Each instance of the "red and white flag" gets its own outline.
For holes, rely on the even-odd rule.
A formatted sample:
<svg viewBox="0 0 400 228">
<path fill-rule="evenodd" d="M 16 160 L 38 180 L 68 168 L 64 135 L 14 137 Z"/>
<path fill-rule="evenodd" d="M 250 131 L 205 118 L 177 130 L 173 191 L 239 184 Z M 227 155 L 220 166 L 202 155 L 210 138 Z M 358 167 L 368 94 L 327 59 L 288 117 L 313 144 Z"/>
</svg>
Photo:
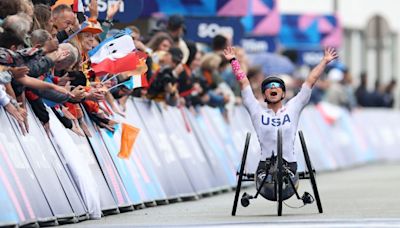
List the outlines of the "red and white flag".
<svg viewBox="0 0 400 228">
<path fill-rule="evenodd" d="M 73 7 L 73 11 L 76 12 L 85 12 L 82 0 L 74 0 Z"/>
<path fill-rule="evenodd" d="M 89 52 L 90 59 L 92 64 L 92 68 L 95 73 L 100 76 L 108 73 L 111 74 L 117 74 L 122 72 L 131 71 L 135 70 L 139 63 L 140 57 L 138 53 L 134 52 L 135 48 L 132 37 L 129 35 L 127 31 L 123 32 L 127 34 L 119 33 L 112 37 L 108 38 L 102 42 L 95 48 Z"/>
</svg>

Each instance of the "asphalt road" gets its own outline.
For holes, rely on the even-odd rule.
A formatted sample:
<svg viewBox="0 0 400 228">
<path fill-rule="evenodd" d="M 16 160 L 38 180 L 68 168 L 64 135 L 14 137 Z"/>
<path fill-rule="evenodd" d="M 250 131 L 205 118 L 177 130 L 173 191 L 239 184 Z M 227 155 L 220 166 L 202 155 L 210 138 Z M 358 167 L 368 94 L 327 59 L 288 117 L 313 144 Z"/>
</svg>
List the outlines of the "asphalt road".
<svg viewBox="0 0 400 228">
<path fill-rule="evenodd" d="M 276 216 L 276 203 L 259 198 L 251 202 L 250 206 L 246 208 L 239 206 L 235 217 L 230 216 L 234 196 L 234 192 L 225 193 L 193 201 L 177 203 L 138 210 L 104 217 L 100 220 L 92 220 L 65 226 L 70 227 L 84 226 L 89 227 L 134 227 L 152 226 L 175 227 L 199 226 L 214 227 L 246 227 L 250 226 L 259 227 L 269 225 L 283 227 L 400 227 L 400 163 L 382 163 L 367 165 L 339 171 L 317 174 L 317 182 L 324 210 L 324 214 L 319 214 L 315 203 L 299 209 L 294 209 L 284 206 L 282 217 Z M 299 192 L 308 191 L 312 193 L 311 186 L 308 180 L 301 180 Z M 285 202 L 293 206 L 299 206 L 301 202 L 292 198 Z M 252 194 L 256 193 L 253 187 L 243 190 Z"/>
</svg>

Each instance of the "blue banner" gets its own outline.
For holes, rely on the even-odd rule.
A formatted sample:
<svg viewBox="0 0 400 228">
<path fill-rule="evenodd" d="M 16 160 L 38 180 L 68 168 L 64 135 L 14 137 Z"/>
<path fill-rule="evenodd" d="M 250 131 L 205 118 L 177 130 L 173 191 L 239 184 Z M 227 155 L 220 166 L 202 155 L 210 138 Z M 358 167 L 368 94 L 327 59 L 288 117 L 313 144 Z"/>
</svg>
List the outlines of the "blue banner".
<svg viewBox="0 0 400 228">
<path fill-rule="evenodd" d="M 197 42 L 205 43 L 210 44 L 215 36 L 219 34 L 226 34 L 232 36 L 232 40 L 235 45 L 239 45 L 241 40 L 244 33 L 244 30 L 239 18 L 232 18 L 210 17 L 205 18 L 203 17 L 186 17 L 185 20 L 186 29 L 186 33 L 184 39 L 191 40 Z"/>
<path fill-rule="evenodd" d="M 246 36 L 241 39 L 240 43 L 241 45 L 247 53 L 266 52 L 274 52 L 276 51 L 277 43 L 277 37 L 271 36 Z"/>
<path fill-rule="evenodd" d="M 113 19 L 116 21 L 126 23 L 132 22 L 133 20 L 137 19 L 142 12 L 144 8 L 144 1 L 142 0 L 123 0 L 118 12 L 116 14 Z M 101 20 L 106 18 L 106 13 L 109 7 L 117 2 L 117 0 L 97 0 L 98 4 L 99 18 Z M 87 6 L 89 5 L 90 1 L 91 0 L 83 0 L 84 7 L 85 9 L 86 15 L 89 15 L 89 11 Z"/>
</svg>

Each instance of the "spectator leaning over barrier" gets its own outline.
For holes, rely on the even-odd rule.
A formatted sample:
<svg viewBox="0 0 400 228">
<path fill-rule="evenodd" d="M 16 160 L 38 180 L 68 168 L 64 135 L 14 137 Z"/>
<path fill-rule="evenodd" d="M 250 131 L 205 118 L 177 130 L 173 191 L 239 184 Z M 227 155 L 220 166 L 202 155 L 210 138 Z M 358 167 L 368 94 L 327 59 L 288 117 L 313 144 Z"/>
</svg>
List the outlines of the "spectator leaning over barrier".
<svg viewBox="0 0 400 228">
<path fill-rule="evenodd" d="M 186 106 L 189 107 L 191 106 L 199 100 L 199 95 L 202 90 L 199 84 L 194 82 L 195 81 L 191 67 L 192 62 L 196 60 L 197 51 L 196 44 L 192 42 L 188 42 L 188 47 L 190 52 L 189 57 L 186 63 L 187 64 L 182 64 L 183 68 L 183 70 L 180 75 L 179 73 L 178 80 L 178 86 L 179 94 Z"/>
<path fill-rule="evenodd" d="M 182 51 L 178 48 L 171 48 L 164 56 L 160 61 L 161 67 L 159 71 L 153 74 L 153 75 L 149 82 L 150 86 L 147 93 L 148 98 L 157 100 L 158 101 L 165 101 L 168 105 L 177 106 L 179 99 L 179 95 L 177 79 L 178 75 L 183 71 L 183 67 L 181 62 L 183 57 Z"/>
<path fill-rule="evenodd" d="M 90 61 L 88 53 L 93 47 L 93 43 L 95 42 L 95 36 L 102 33 L 102 28 L 95 18 L 89 18 L 88 22 L 88 26 L 82 29 L 77 36 L 72 39 L 71 43 L 79 50 L 82 64 L 80 70 L 86 76 L 86 85 L 84 86 L 85 94 L 84 98 L 81 101 L 90 117 L 99 127 L 106 128 L 111 131 L 114 130 L 113 126 L 115 122 L 106 117 L 107 110 L 103 109 L 97 102 L 101 100 L 104 100 L 107 89 L 100 82 L 90 67 Z M 86 125 L 83 119 L 83 115 L 78 104 L 66 103 L 67 106 L 73 116 L 77 119 L 82 130 L 89 136 Z M 78 87 L 82 89 L 82 86 Z"/>
<path fill-rule="evenodd" d="M 52 8 L 51 20 L 52 20 L 54 26 L 58 33 L 57 34 L 57 38 L 61 44 L 64 40 L 68 38 L 68 36 L 72 34 L 80 28 L 78 20 L 70 6 L 64 4 L 60 4 Z"/>
<path fill-rule="evenodd" d="M 7 17 L 7 16 L 16 14 L 21 11 L 20 2 L 20 0 L 12 0 L 14 1 L 6 0 L 0 0 L 0 19 L 3 20 Z"/>
<path fill-rule="evenodd" d="M 190 68 L 193 80 L 193 86 L 198 93 L 198 95 L 192 97 L 191 104 L 195 107 L 201 105 L 205 105 L 206 103 L 209 99 L 209 95 L 207 94 L 208 90 L 207 82 L 205 78 L 203 76 L 201 70 L 201 63 L 204 54 L 202 51 L 198 50 L 197 51 L 194 57 L 191 61 L 189 66 Z"/>
<path fill-rule="evenodd" d="M 2 66 L 0 66 L 0 106 L 4 107 L 7 112 L 11 114 L 18 123 L 23 131 L 24 133 L 25 131 L 24 123 L 26 119 L 26 113 L 25 109 L 21 108 L 17 101 L 8 95 L 5 90 L 4 83 L 9 83 L 10 80 L 11 82 L 11 76 L 16 77 L 21 77 L 25 75 L 28 71 L 29 69 L 25 67 L 16 67 L 10 68 Z"/>
<path fill-rule="evenodd" d="M 15 47 L 18 49 L 29 46 L 28 36 L 28 32 L 31 30 L 32 26 L 32 19 L 27 15 L 23 13 L 17 13 L 19 14 L 7 16 L 4 20 L 2 26 L 4 29 L 9 31 L 15 33 L 18 38 L 24 42 L 20 47 Z"/>
<path fill-rule="evenodd" d="M 207 82 L 203 86 L 203 88 L 207 94 L 204 98 L 203 102 L 208 105 L 213 107 L 217 107 L 222 111 L 220 112 L 225 112 L 225 104 L 229 102 L 229 95 L 220 89 L 219 90 L 219 86 L 223 81 L 218 71 L 222 58 L 221 56 L 215 53 L 207 53 L 202 57 L 200 70 L 201 72 L 201 77 Z"/>
<path fill-rule="evenodd" d="M 5 47 L 1 49 L 2 57 L 0 61 L 2 65 L 13 67 L 20 66 L 26 66 L 30 69 L 26 76 L 12 77 L 11 84 L 6 84 L 7 90 L 10 95 L 21 103 L 23 108 L 25 109 L 25 95 L 24 91 L 26 86 L 27 87 L 45 92 L 56 92 L 68 99 L 70 95 L 67 90 L 52 83 L 44 82 L 40 79 L 37 78 L 47 72 L 53 67 L 55 62 L 60 61 L 67 56 L 67 53 L 61 52 L 55 52 L 57 46 L 53 47 L 46 45 L 42 49 L 31 48 L 16 50 L 21 47 L 24 43 L 21 36 L 16 34 L 7 27 L 0 35 L 0 45 Z M 14 28 L 22 27 L 18 23 L 24 24 L 23 20 L 14 22 Z M 26 117 L 25 120 L 25 129 L 29 131 L 29 126 Z M 11 49 L 4 49 L 9 48 Z"/>
<path fill-rule="evenodd" d="M 152 36 L 152 37 L 146 45 L 151 51 L 150 56 L 151 56 L 153 61 L 152 62 L 151 69 L 154 73 L 155 72 L 160 70 L 160 61 L 163 56 L 173 45 L 173 41 L 171 37 L 167 33 L 163 32 L 159 32 Z"/>
<path fill-rule="evenodd" d="M 232 68 L 235 75 L 241 86 L 243 102 L 249 113 L 261 147 L 261 159 L 258 166 L 256 174 L 256 184 L 260 185 L 265 175 L 269 174 L 269 168 L 272 156 L 276 155 L 277 141 L 277 132 L 278 128 L 282 129 L 283 147 L 283 153 L 284 165 L 295 175 L 297 168 L 297 158 L 294 149 L 294 143 L 300 114 L 302 110 L 308 102 L 310 98 L 312 88 L 323 72 L 327 64 L 338 57 L 336 51 L 332 48 L 325 49 L 325 53 L 323 58 L 320 62 L 310 73 L 303 85 L 299 93 L 284 105 L 282 102 L 285 97 L 286 88 L 284 82 L 281 78 L 274 76 L 267 77 L 261 84 L 262 92 L 267 104 L 267 108 L 261 105 L 255 97 L 251 89 L 250 83 L 246 75 L 241 69 L 240 65 L 235 55 L 235 51 L 231 46 L 224 50 L 224 57 L 231 62 Z"/>
<path fill-rule="evenodd" d="M 51 19 L 51 10 L 49 6 L 47 5 L 42 4 L 38 4 L 34 6 L 34 15 L 33 30 L 42 29 L 43 29 L 51 33 L 53 28 L 53 22 Z"/>
</svg>

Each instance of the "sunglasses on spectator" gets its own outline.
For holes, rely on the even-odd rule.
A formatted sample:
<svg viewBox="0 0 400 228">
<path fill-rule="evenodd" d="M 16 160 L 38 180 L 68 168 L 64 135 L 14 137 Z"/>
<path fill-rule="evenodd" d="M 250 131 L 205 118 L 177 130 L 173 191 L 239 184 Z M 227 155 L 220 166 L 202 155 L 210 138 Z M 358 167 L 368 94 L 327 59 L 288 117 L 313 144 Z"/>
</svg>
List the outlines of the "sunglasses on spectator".
<svg viewBox="0 0 400 228">
<path fill-rule="evenodd" d="M 274 87 L 277 88 L 283 88 L 283 85 L 281 83 L 275 82 L 272 82 L 268 83 L 266 86 L 265 84 L 265 89 L 269 89 Z"/>
</svg>

